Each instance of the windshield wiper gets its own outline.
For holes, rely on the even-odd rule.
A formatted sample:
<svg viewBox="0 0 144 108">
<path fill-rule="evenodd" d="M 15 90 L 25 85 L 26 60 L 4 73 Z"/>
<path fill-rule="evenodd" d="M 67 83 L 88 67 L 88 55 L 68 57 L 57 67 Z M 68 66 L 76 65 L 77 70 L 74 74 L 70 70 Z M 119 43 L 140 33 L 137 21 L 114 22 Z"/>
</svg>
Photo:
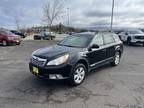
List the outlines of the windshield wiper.
<svg viewBox="0 0 144 108">
<path fill-rule="evenodd" d="M 60 44 L 56 44 L 60 46 L 72 47 L 81 48 L 81 47 L 69 45 Z"/>
<path fill-rule="evenodd" d="M 65 46 L 70 47 L 74 47 L 76 46 L 68 45 L 62 45 Z"/>
</svg>

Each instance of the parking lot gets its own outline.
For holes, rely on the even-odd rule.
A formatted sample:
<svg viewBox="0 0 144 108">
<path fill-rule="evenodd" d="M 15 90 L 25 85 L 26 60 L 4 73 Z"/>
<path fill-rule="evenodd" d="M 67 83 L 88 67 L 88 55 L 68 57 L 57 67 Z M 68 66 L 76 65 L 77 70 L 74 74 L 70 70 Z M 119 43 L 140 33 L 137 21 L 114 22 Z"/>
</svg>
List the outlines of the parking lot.
<svg viewBox="0 0 144 108">
<path fill-rule="evenodd" d="M 37 41 L 27 40 L 22 42 L 20 46 L 10 46 L 6 47 L 0 46 L 0 108 L 40 108 L 38 107 L 45 108 L 143 108 L 144 106 L 144 47 L 140 46 L 125 46 L 124 53 L 120 65 L 116 67 L 111 67 L 110 65 L 106 65 L 91 72 L 85 80 L 83 84 L 79 86 L 75 87 L 71 87 L 64 81 L 43 81 L 37 78 L 30 73 L 28 65 L 30 56 L 33 51 L 39 48 L 49 46 L 56 44 L 56 41 Z"/>
</svg>

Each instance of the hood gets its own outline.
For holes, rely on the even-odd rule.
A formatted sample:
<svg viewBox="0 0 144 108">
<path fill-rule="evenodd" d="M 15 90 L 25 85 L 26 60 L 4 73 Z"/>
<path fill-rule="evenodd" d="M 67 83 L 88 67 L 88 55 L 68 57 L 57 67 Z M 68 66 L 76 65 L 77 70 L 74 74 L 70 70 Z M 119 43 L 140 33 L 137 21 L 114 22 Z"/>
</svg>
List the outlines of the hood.
<svg viewBox="0 0 144 108">
<path fill-rule="evenodd" d="M 9 37 L 18 38 L 20 38 L 20 36 L 13 34 L 8 35 L 10 34 L 6 35 Z"/>
<path fill-rule="evenodd" d="M 80 51 L 81 50 L 83 49 L 81 48 L 75 48 L 63 46 L 56 45 L 51 47 L 42 48 L 33 53 L 33 55 L 44 58 L 54 58 L 68 53 L 68 54 L 72 53 L 76 53 Z"/>
</svg>

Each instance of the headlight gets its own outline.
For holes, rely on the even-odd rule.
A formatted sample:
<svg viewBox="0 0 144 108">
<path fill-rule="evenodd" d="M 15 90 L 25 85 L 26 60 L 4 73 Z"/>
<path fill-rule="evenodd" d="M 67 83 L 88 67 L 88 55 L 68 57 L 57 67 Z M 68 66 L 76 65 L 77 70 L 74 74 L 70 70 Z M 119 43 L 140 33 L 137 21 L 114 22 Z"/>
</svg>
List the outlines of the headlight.
<svg viewBox="0 0 144 108">
<path fill-rule="evenodd" d="M 48 66 L 51 65 L 59 65 L 64 63 L 68 60 L 69 56 L 69 54 L 67 54 L 58 58 L 48 62 L 47 64 Z"/>
</svg>

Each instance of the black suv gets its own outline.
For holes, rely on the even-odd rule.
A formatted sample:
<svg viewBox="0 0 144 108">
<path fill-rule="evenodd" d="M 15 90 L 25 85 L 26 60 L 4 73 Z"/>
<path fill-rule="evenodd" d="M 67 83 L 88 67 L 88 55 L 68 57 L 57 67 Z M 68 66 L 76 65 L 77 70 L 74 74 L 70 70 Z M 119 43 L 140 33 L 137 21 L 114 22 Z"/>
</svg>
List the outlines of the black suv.
<svg viewBox="0 0 144 108">
<path fill-rule="evenodd" d="M 64 79 L 68 79 L 71 84 L 74 85 L 78 85 L 82 83 L 85 78 L 86 74 L 92 70 L 93 69 L 97 67 L 107 63 L 111 63 L 113 66 L 117 66 L 119 64 L 121 56 L 123 52 L 123 46 L 122 42 L 116 34 L 109 32 L 98 32 L 96 33 L 80 33 L 68 36 L 63 40 L 57 44 L 57 45 L 40 49 L 34 51 L 32 55 L 31 54 L 30 64 L 29 62 L 30 71 L 35 75 L 42 78 L 46 78 L 56 80 Z"/>
</svg>

